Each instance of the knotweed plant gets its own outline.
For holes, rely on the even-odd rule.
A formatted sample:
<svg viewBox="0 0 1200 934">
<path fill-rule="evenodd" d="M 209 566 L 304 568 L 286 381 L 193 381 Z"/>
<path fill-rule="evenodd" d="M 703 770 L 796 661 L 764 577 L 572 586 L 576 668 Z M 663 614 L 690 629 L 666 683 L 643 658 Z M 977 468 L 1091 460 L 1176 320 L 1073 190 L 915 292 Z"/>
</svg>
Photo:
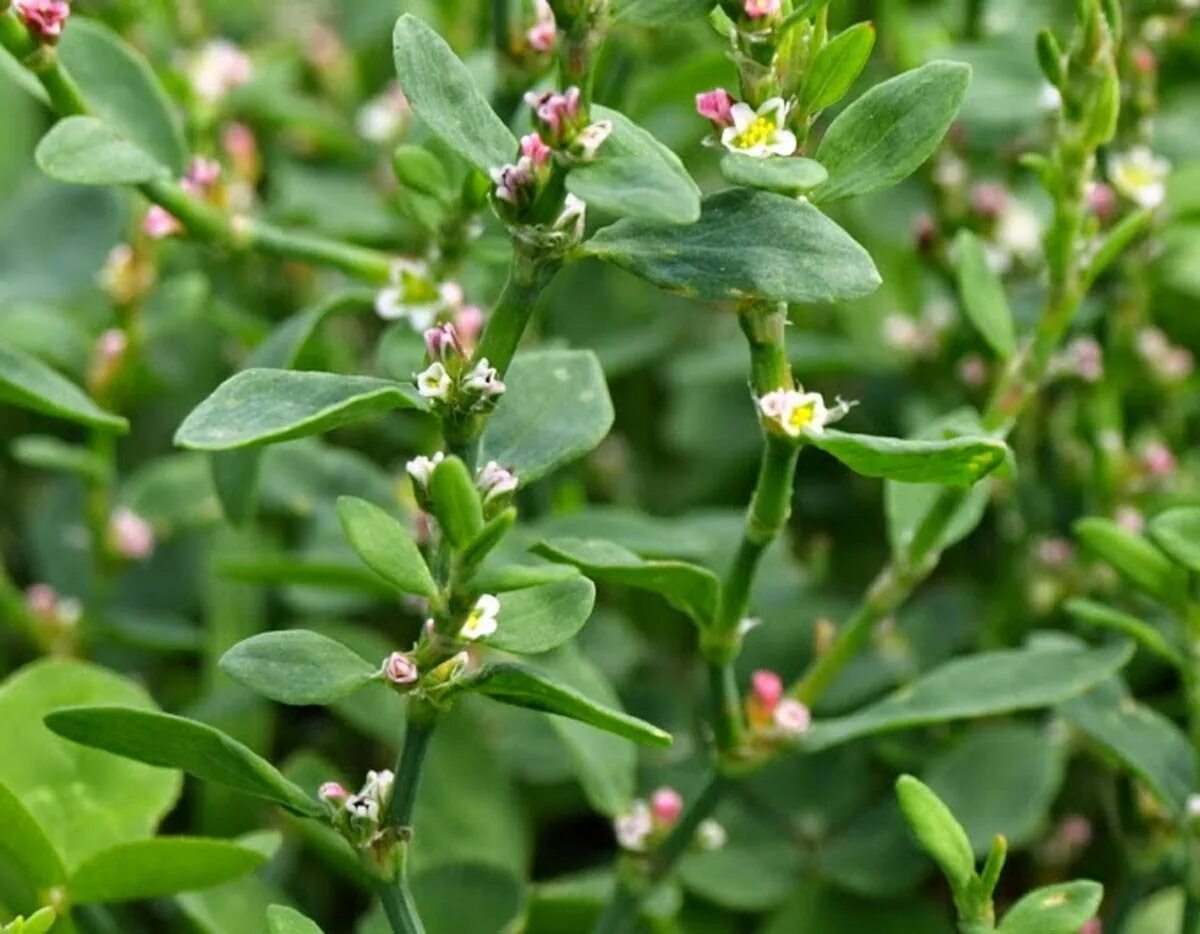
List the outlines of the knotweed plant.
<svg viewBox="0 0 1200 934">
<path fill-rule="evenodd" d="M 1192 5 L 1084 0 L 1059 5 L 773 0 L 513 0 L 388 4 L 103 4 L 0 0 L 0 59 L 19 153 L 42 173 L 0 225 L 0 270 L 13 279 L 13 311 L 0 313 L 0 393 L 8 439 L 0 565 L 0 657 L 13 668 L 0 692 L 0 923 L 3 931 L 405 932 L 868 931 L 1059 934 L 1102 930 L 1200 932 L 1200 673 L 1196 486 L 1170 486 L 1197 414 L 1190 351 L 1154 324 L 1163 256 L 1196 256 L 1196 229 L 1171 230 L 1168 202 L 1197 206 L 1157 143 L 1160 56 L 1198 68 Z M 1138 592 L 1080 561 L 1057 525 L 1089 512 L 1076 535 Z M 1124 395 L 1134 387 L 1164 418 L 1139 435 L 1125 429 Z M 1101 750 L 1108 773 L 1068 782 L 1068 752 Z M 1146 664 L 1179 698 L 1140 702 Z M 1077 866 L 1103 816 L 1112 850 Z M 1176 259 L 1174 289 L 1196 294 L 1194 269 Z M 946 886 L 918 888 L 936 866 Z"/>
</svg>

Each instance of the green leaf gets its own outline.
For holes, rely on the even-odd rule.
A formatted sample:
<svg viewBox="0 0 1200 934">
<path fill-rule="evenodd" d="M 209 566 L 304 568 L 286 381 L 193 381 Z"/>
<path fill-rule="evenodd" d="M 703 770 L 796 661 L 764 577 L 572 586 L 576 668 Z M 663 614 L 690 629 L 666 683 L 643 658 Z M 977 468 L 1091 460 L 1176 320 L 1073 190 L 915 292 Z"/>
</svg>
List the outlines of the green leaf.
<svg viewBox="0 0 1200 934">
<path fill-rule="evenodd" d="M 96 854 L 77 868 L 67 885 L 72 904 L 119 902 L 161 897 L 182 892 L 208 888 L 234 879 L 253 871 L 267 861 L 267 856 L 258 850 L 226 840 L 179 837 L 162 837 L 119 844 Z"/>
<path fill-rule="evenodd" d="M 175 175 L 182 174 L 186 166 L 188 151 L 181 124 L 171 107 L 168 97 L 146 60 L 111 30 L 96 20 L 79 17 L 72 20 L 59 45 L 60 59 L 78 86 L 89 110 L 128 140 L 138 146 Z"/>
<path fill-rule="evenodd" d="M 651 134 L 617 111 L 599 106 L 592 106 L 592 119 L 612 121 L 613 131 L 602 146 L 595 162 L 569 171 L 566 181 L 567 189 L 593 208 L 620 216 L 667 224 L 692 224 L 700 217 L 701 192 L 677 156 Z"/>
<path fill-rule="evenodd" d="M 1083 880 L 1041 887 L 1024 896 L 1004 915 L 997 929 L 997 934 L 1076 934 L 1084 924 L 1097 914 L 1103 895 L 1103 888 L 1099 883 Z"/>
<path fill-rule="evenodd" d="M 583 456 L 598 446 L 608 434 L 614 419 L 613 408 L 600 362 L 592 352 L 572 350 L 544 350 L 518 354 L 506 376 L 507 389 L 488 424 L 480 443 L 479 463 L 494 461 L 517 473 L 521 485 L 526 485 Z"/>
<path fill-rule="evenodd" d="M 0 782 L 36 823 L 68 872 L 98 851 L 118 843 L 149 837 L 177 800 L 182 782 L 180 774 L 125 761 L 63 741 L 44 726 L 42 717 L 60 706 L 76 704 L 115 704 L 152 708 L 153 702 L 139 684 L 102 668 L 78 660 L 44 660 L 26 666 L 9 677 L 0 688 Z M 43 847 L 30 848 L 31 867 L 40 875 L 49 871 L 49 855 Z M 3 836 L 21 826 L 5 819 Z"/>
<path fill-rule="evenodd" d="M 705 198 L 700 220 L 687 227 L 663 227 L 628 218 L 601 230 L 581 247 L 582 252 L 617 265 L 661 287 L 687 296 L 715 301 L 754 298 L 802 303 L 844 300 L 874 293 L 881 281 L 870 255 L 838 226 L 810 204 L 768 192 L 734 189 Z"/>
<path fill-rule="evenodd" d="M 324 812 L 320 805 L 282 775 L 268 762 L 228 735 L 206 724 L 175 715 L 116 706 L 80 706 L 58 710 L 45 717 L 46 725 L 54 732 L 78 743 L 151 765 L 182 770 L 198 778 L 225 785 L 274 802 L 302 816 L 318 816 Z"/>
<path fill-rule="evenodd" d="M 36 162 L 44 173 L 59 181 L 72 184 L 105 185 L 139 184 L 168 176 L 167 170 L 144 150 L 104 122 L 89 116 L 72 116 L 60 121 L 42 138 L 35 152 Z"/>
<path fill-rule="evenodd" d="M 965 892 L 975 873 L 974 853 L 965 831 L 948 808 L 930 788 L 912 776 L 903 774 L 896 782 L 896 793 L 902 811 L 920 845 L 939 866 L 957 896 Z"/>
<path fill-rule="evenodd" d="M 413 109 L 425 124 L 453 150 L 484 172 L 515 161 L 519 144 L 475 85 L 466 68 L 438 33 L 412 14 L 404 14 L 397 22 L 393 38 L 395 63 L 400 85 Z"/>
<path fill-rule="evenodd" d="M 1149 535 L 1153 542 L 1174 561 L 1193 572 L 1200 573 L 1200 507 L 1190 506 L 1169 509 L 1155 516 L 1150 522 L 1148 528 Z"/>
<path fill-rule="evenodd" d="M 0 836 L 0 852 L 6 853 L 21 869 L 31 891 L 43 891 L 62 884 L 66 880 L 67 872 L 57 851 L 35 818 L 15 795 L 0 783 L 0 824 L 5 830 Z"/>
<path fill-rule="evenodd" d="M 412 880 L 413 897 L 426 930 L 432 932 L 446 931 L 456 934 L 490 934 L 494 932 L 512 930 L 514 921 L 521 912 L 524 899 L 524 887 L 521 877 L 506 869 L 480 862 L 465 862 L 437 866 L 415 874 Z M 470 898 L 463 898 L 464 892 L 470 892 Z"/>
<path fill-rule="evenodd" d="M 865 736 L 929 724 L 1051 706 L 1082 693 L 1119 669 L 1132 656 L 1132 644 L 1124 643 L 1096 649 L 1060 645 L 988 652 L 949 662 L 877 702 L 846 716 L 817 721 L 802 740 L 802 747 L 813 751 L 834 746 Z"/>
<path fill-rule="evenodd" d="M 676 25 L 688 18 L 698 18 L 706 14 L 713 6 L 712 0 L 614 0 L 613 6 L 616 21 L 648 26 L 669 26 Z"/>
<path fill-rule="evenodd" d="M 289 907 L 282 905 L 271 905 L 267 912 L 268 930 L 270 934 L 323 934 L 321 928 L 314 922 L 299 912 Z"/>
<path fill-rule="evenodd" d="M 1003 442 L 981 437 L 959 437 L 944 441 L 910 440 L 851 434 L 830 430 L 806 439 L 808 443 L 832 455 L 858 474 L 906 483 L 970 486 L 1004 463 L 1008 449 Z"/>
<path fill-rule="evenodd" d="M 468 469 L 461 459 L 451 456 L 438 463 L 430 475 L 429 492 L 432 510 L 440 526 L 453 546 L 460 550 L 467 548 L 481 532 L 484 526 L 482 502 Z"/>
<path fill-rule="evenodd" d="M 44 934 L 49 931 L 57 919 L 56 911 L 48 906 L 39 909 L 27 918 L 20 916 L 0 929 L 3 934 Z"/>
<path fill-rule="evenodd" d="M 220 666 L 225 673 L 258 694 L 288 705 L 328 705 L 352 693 L 376 678 L 379 665 L 371 665 L 356 653 L 335 640 L 308 630 L 297 629 L 262 633 L 237 643 L 221 657 Z"/>
<path fill-rule="evenodd" d="M 1175 564 L 1141 535 L 1128 531 L 1111 520 L 1090 516 L 1075 523 L 1073 531 L 1087 549 L 1105 561 L 1136 587 L 1149 595 L 1170 605 L 1177 605 L 1186 598 L 1187 571 Z"/>
<path fill-rule="evenodd" d="M 1182 669 L 1186 663 L 1183 654 L 1154 626 L 1134 616 L 1086 599 L 1074 598 L 1065 602 L 1064 608 L 1074 619 L 1086 625 L 1110 630 L 1133 639 L 1141 646 L 1171 664 Z"/>
<path fill-rule="evenodd" d="M 726 152 L 721 159 L 720 168 L 725 178 L 735 185 L 768 190 L 793 195 L 811 190 L 824 182 L 829 177 L 824 167 L 814 160 L 801 157 L 764 159 L 733 152 Z"/>
<path fill-rule="evenodd" d="M 1013 319 L 1002 282 L 990 266 L 982 245 L 974 233 L 964 229 L 959 234 L 954 245 L 954 260 L 959 291 L 967 317 L 999 358 L 1009 360 L 1016 351 L 1016 340 Z"/>
<path fill-rule="evenodd" d="M 562 538 L 541 543 L 532 550 L 547 559 L 577 567 L 593 580 L 627 586 L 659 593 L 674 606 L 701 624 L 711 621 L 715 612 L 720 584 L 715 574 L 706 568 L 680 561 L 662 560 L 647 560 L 617 544 L 605 541 Z"/>
<path fill-rule="evenodd" d="M 76 474 L 101 484 L 111 478 L 111 472 L 104 460 L 91 450 L 81 445 L 70 444 L 52 436 L 36 435 L 26 435 L 14 440 L 10 447 L 10 453 L 17 462 L 36 469 Z"/>
<path fill-rule="evenodd" d="M 338 560 L 323 560 L 319 557 L 283 555 L 279 556 L 218 558 L 215 567 L 216 574 L 232 579 L 260 584 L 307 586 L 371 594 L 389 598 L 395 593 L 374 574 L 355 563 L 343 563 Z"/>
<path fill-rule="evenodd" d="M 597 704 L 579 692 L 559 684 L 531 668 L 514 664 L 499 664 L 485 667 L 467 681 L 467 689 L 480 693 L 504 703 L 554 714 L 579 721 L 645 745 L 666 746 L 671 744 L 671 735 L 642 720 Z"/>
<path fill-rule="evenodd" d="M 815 201 L 831 201 L 872 192 L 895 184 L 911 174 L 934 153 L 961 107 L 970 81 L 971 69 L 963 63 L 936 61 L 875 86 L 848 107 L 829 126 L 815 157 L 830 172 L 830 179 L 812 194 Z"/>
<path fill-rule="evenodd" d="M 365 564 L 402 593 L 415 594 L 434 600 L 438 595 L 438 588 L 414 539 L 398 521 L 377 506 L 356 497 L 343 496 L 337 500 L 337 511 L 346 538 Z"/>
<path fill-rule="evenodd" d="M 504 650 L 521 654 L 536 654 L 553 649 L 575 636 L 589 618 L 594 604 L 595 588 L 591 581 L 577 576 L 568 579 L 499 594 L 500 606 L 497 631 L 487 640 L 490 645 Z"/>
<path fill-rule="evenodd" d="M 1175 817 L 1183 817 L 1188 799 L 1200 786 L 1200 779 L 1191 743 L 1175 724 L 1161 714 L 1135 700 L 1118 678 L 1112 678 L 1084 694 L 1066 701 L 1056 709 L 1065 720 L 1115 756 L 1159 798 Z"/>
<path fill-rule="evenodd" d="M 847 94 L 866 65 L 875 44 L 875 29 L 872 23 L 862 22 L 850 27 L 836 36 L 816 54 L 807 72 L 800 96 L 800 105 L 806 114 L 814 114 L 834 104 Z"/>
<path fill-rule="evenodd" d="M 128 421 L 104 411 L 75 385 L 35 357 L 13 349 L 0 346 L 0 404 L 8 404 L 32 410 L 43 414 L 93 427 L 124 433 L 128 430 Z"/>
<path fill-rule="evenodd" d="M 223 383 L 189 414 L 176 433 L 175 443 L 186 448 L 210 451 L 224 451 L 271 444 L 325 432 L 340 426 L 384 411 L 418 407 L 417 401 L 399 383 L 363 376 L 350 376 L 320 372 L 267 369 L 248 369 L 238 373 Z"/>
</svg>

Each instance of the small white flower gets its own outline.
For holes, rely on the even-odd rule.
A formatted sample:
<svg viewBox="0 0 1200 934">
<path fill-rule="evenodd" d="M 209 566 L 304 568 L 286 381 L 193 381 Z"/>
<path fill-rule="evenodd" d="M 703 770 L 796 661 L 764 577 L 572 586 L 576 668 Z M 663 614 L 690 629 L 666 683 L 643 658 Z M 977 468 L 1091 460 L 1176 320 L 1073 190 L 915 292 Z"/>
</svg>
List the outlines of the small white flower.
<svg viewBox="0 0 1200 934">
<path fill-rule="evenodd" d="M 401 259 L 393 263 L 391 272 L 392 284 L 381 289 L 376 295 L 375 306 L 376 313 L 385 320 L 396 320 L 407 318 L 414 329 L 422 333 L 433 325 L 439 313 L 445 306 L 441 289 L 430 277 L 428 267 L 423 263 L 413 260 Z"/>
<path fill-rule="evenodd" d="M 723 848 L 727 841 L 727 834 L 724 826 L 714 819 L 710 818 L 702 821 L 696 829 L 696 843 L 702 851 L 714 851 Z"/>
<path fill-rule="evenodd" d="M 427 488 L 431 475 L 436 466 L 444 460 L 444 452 L 437 452 L 431 456 L 419 456 L 407 462 L 406 471 L 415 483 L 422 489 Z"/>
<path fill-rule="evenodd" d="M 792 737 L 801 735 L 807 731 L 811 724 L 811 714 L 808 708 L 802 703 L 790 698 L 780 700 L 773 713 L 773 725 L 783 736 Z"/>
<path fill-rule="evenodd" d="M 1025 263 L 1031 263 L 1037 259 L 1041 251 L 1043 230 L 1042 223 L 1036 212 L 1027 205 L 1016 199 L 1012 199 L 999 216 L 994 233 L 996 245 L 1005 256 L 1017 259 Z"/>
<path fill-rule="evenodd" d="M 359 110 L 355 119 L 355 127 L 362 137 L 372 142 L 385 143 L 397 138 L 406 127 L 411 111 L 407 98 L 399 88 L 393 85 L 383 92 L 367 101 Z"/>
<path fill-rule="evenodd" d="M 1112 157 L 1109 164 L 1109 173 L 1113 186 L 1124 196 L 1146 209 L 1153 209 L 1162 205 L 1166 195 L 1166 180 L 1171 168 L 1170 161 L 1156 155 L 1147 146 L 1137 146 L 1127 152 Z"/>
<path fill-rule="evenodd" d="M 1050 83 L 1045 83 L 1042 88 L 1040 93 L 1039 100 L 1042 109 L 1053 112 L 1059 110 L 1062 105 L 1062 95 L 1059 89 Z"/>
<path fill-rule="evenodd" d="M 614 830 L 618 843 L 622 849 L 637 852 L 644 850 L 648 839 L 653 829 L 653 818 L 649 807 L 645 801 L 639 799 L 634 801 L 627 812 L 618 816 L 614 821 Z"/>
<path fill-rule="evenodd" d="M 553 229 L 557 231 L 565 231 L 576 237 L 581 236 L 587 208 L 586 202 L 572 194 L 568 193 L 565 199 L 563 209 L 553 223 Z"/>
<path fill-rule="evenodd" d="M 207 103 L 214 104 L 236 88 L 247 83 L 253 78 L 254 68 L 250 59 L 236 44 L 224 39 L 216 39 L 207 44 L 195 55 L 188 72 L 192 87 L 198 98 Z"/>
<path fill-rule="evenodd" d="M 492 594 L 484 594 L 479 597 L 470 613 L 460 629 L 458 634 L 460 638 L 470 641 L 476 641 L 489 637 L 497 631 L 498 625 L 498 617 L 501 607 L 499 599 Z"/>
<path fill-rule="evenodd" d="M 376 823 L 379 817 L 380 809 L 379 803 L 372 797 L 360 794 L 347 798 L 344 807 L 352 819 L 367 823 Z"/>
<path fill-rule="evenodd" d="M 750 156 L 764 158 L 772 155 L 789 156 L 796 151 L 798 143 L 795 134 L 785 128 L 788 107 L 782 97 L 774 97 L 763 103 L 756 111 L 744 102 L 735 103 L 730 110 L 733 125 L 722 130 L 721 141 L 728 150 Z"/>
<path fill-rule="evenodd" d="M 497 370 L 489 364 L 487 359 L 483 358 L 464 376 L 462 384 L 465 391 L 487 398 L 493 398 L 501 395 L 506 391 L 506 386 L 499 378 Z"/>
<path fill-rule="evenodd" d="M 453 383 L 451 378 L 441 362 L 435 362 L 416 376 L 416 383 L 419 395 L 425 398 L 443 401 L 449 397 Z"/>
<path fill-rule="evenodd" d="M 1191 794 L 1186 800 L 1186 812 L 1188 817 L 1192 819 L 1200 818 L 1200 794 Z"/>
<path fill-rule="evenodd" d="M 574 140 L 573 147 L 576 151 L 579 158 L 584 161 L 590 161 L 594 160 L 601 146 L 608 138 L 612 132 L 613 128 L 611 121 L 604 120 L 593 123 L 581 130 Z"/>
<path fill-rule="evenodd" d="M 390 799 L 394 776 L 391 770 L 368 771 L 366 781 L 360 793 L 361 795 L 370 797 L 380 805 L 385 805 Z"/>
<path fill-rule="evenodd" d="M 830 415 L 822 395 L 818 393 L 808 393 L 798 390 L 776 390 L 759 399 L 758 405 L 763 417 L 774 423 L 788 436 L 797 438 L 805 434 L 818 435 L 822 433 Z"/>
<path fill-rule="evenodd" d="M 495 461 L 489 461 L 479 472 L 476 478 L 476 487 L 483 496 L 483 501 L 486 505 L 499 498 L 515 492 L 518 487 L 519 479 L 516 473 L 505 468 Z"/>
</svg>

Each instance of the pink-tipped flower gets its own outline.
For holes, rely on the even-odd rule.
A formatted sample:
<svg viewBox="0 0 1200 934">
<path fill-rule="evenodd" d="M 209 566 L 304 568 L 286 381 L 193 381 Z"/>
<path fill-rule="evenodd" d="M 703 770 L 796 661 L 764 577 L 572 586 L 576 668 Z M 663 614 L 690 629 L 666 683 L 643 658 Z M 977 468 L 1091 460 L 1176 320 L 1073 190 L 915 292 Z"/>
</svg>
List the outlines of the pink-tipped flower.
<svg viewBox="0 0 1200 934">
<path fill-rule="evenodd" d="M 1090 918 L 1079 930 L 1079 934 L 1103 934 L 1103 924 L 1099 918 Z"/>
<path fill-rule="evenodd" d="M 988 376 L 988 365 L 984 358 L 978 353 L 970 353 L 959 362 L 958 372 L 960 380 L 968 387 L 977 388 L 986 383 Z"/>
<path fill-rule="evenodd" d="M 773 719 L 775 728 L 786 737 L 794 737 L 805 733 L 811 725 L 811 714 L 807 706 L 800 702 L 790 698 L 786 698 L 779 703 L 774 712 Z"/>
<path fill-rule="evenodd" d="M 1143 44 L 1138 44 L 1132 49 L 1131 59 L 1136 71 L 1143 76 L 1153 75 L 1158 67 L 1157 58 L 1151 49 Z"/>
<path fill-rule="evenodd" d="M 444 362 L 449 359 L 462 356 L 463 348 L 454 324 L 447 322 L 428 329 L 424 333 L 424 339 L 427 352 L 430 361 L 440 361 Z"/>
<path fill-rule="evenodd" d="M 695 95 L 696 109 L 699 115 L 709 120 L 718 128 L 733 126 L 732 108 L 734 101 L 733 97 L 722 87 Z"/>
<path fill-rule="evenodd" d="M 650 806 L 652 815 L 656 824 L 661 827 L 669 827 L 677 821 L 683 810 L 683 800 L 678 791 L 669 787 L 662 787 L 655 791 L 651 798 Z"/>
<path fill-rule="evenodd" d="M 1104 374 L 1104 367 L 1103 350 L 1097 341 L 1089 337 L 1080 337 L 1075 339 L 1068 345 L 1067 352 L 1074 373 L 1085 382 L 1094 383 L 1102 379 Z"/>
<path fill-rule="evenodd" d="M 183 228 L 179 220 L 159 205 L 151 205 L 143 220 L 142 229 L 146 236 L 155 240 L 165 239 L 181 232 Z"/>
<path fill-rule="evenodd" d="M 1050 537 L 1042 540 L 1037 547 L 1037 557 L 1040 562 L 1050 568 L 1060 568 L 1064 566 L 1072 559 L 1074 552 L 1072 544 L 1068 540 L 1058 537 Z"/>
<path fill-rule="evenodd" d="M 1087 189 L 1087 201 L 1088 207 L 1092 214 L 1103 222 L 1112 218 L 1116 212 L 1118 205 L 1118 201 L 1116 193 L 1111 186 L 1103 182 L 1092 182 Z"/>
<path fill-rule="evenodd" d="M 59 598 L 57 592 L 50 585 L 43 583 L 35 583 L 28 588 L 25 593 L 26 606 L 29 612 L 43 621 L 52 621 L 57 613 Z"/>
<path fill-rule="evenodd" d="M 529 45 L 535 52 L 544 53 L 552 51 L 557 43 L 557 26 L 553 19 L 537 23 L 527 31 L 526 38 Z"/>
<path fill-rule="evenodd" d="M 491 170 L 489 174 L 495 186 L 493 196 L 500 201 L 519 207 L 524 203 L 531 200 L 537 186 L 532 160 L 522 156 L 517 162 Z"/>
<path fill-rule="evenodd" d="M 67 0 L 16 0 L 14 7 L 16 14 L 32 35 L 42 42 L 49 44 L 56 43 L 61 36 L 67 20 L 71 12 L 70 6 Z"/>
<path fill-rule="evenodd" d="M 107 366 L 112 366 L 119 362 L 128 347 L 128 338 L 125 332 L 117 328 L 110 328 L 103 332 L 97 342 L 96 349 L 97 364 Z"/>
<path fill-rule="evenodd" d="M 249 160 L 256 160 L 258 153 L 257 140 L 253 130 L 247 124 L 240 122 L 233 122 L 225 126 L 221 135 L 222 146 L 229 157 L 238 166 Z"/>
<path fill-rule="evenodd" d="M 1084 848 L 1092 841 L 1093 831 L 1091 823 L 1086 817 L 1076 814 L 1065 816 L 1057 830 L 1057 835 L 1063 844 L 1072 849 L 1076 850 Z"/>
<path fill-rule="evenodd" d="M 128 508 L 119 507 L 112 514 L 109 525 L 109 537 L 112 548 L 118 555 L 128 560 L 140 561 L 149 557 L 153 552 L 155 545 L 155 536 L 152 528 L 148 522 Z"/>
<path fill-rule="evenodd" d="M 197 156 L 192 159 L 186 174 L 181 182 L 181 187 L 194 197 L 202 197 L 219 181 L 221 173 L 221 164 L 215 160 L 201 156 Z"/>
<path fill-rule="evenodd" d="M 743 7 L 747 16 L 753 19 L 768 17 L 777 15 L 781 8 L 781 0 L 744 0 Z"/>
<path fill-rule="evenodd" d="M 323 782 L 318 791 L 318 796 L 321 801 L 326 803 L 338 805 L 349 797 L 349 792 L 337 782 Z"/>
<path fill-rule="evenodd" d="M 543 137 L 548 137 L 552 145 L 569 141 L 580 128 L 577 124 L 581 111 L 582 97 L 578 87 L 572 87 L 561 93 L 551 92 L 529 92 L 524 99 L 533 111 L 535 119 L 541 126 Z"/>
<path fill-rule="evenodd" d="M 929 251 L 937 241 L 938 231 L 937 224 L 932 215 L 927 212 L 923 212 L 914 219 L 911 229 L 914 245 L 918 251 L 925 252 Z"/>
<path fill-rule="evenodd" d="M 464 349 L 474 347 L 483 329 L 484 321 L 484 311 L 477 305 L 465 305 L 459 308 L 455 316 L 455 323 L 458 335 Z"/>
<path fill-rule="evenodd" d="M 972 208 L 978 216 L 986 220 L 994 220 L 999 218 L 1006 210 L 1010 202 L 1009 193 L 1003 185 L 993 182 L 982 182 L 972 188 L 970 194 L 970 201 Z"/>
<path fill-rule="evenodd" d="M 783 684 L 779 675 L 772 671 L 763 669 L 754 672 L 751 678 L 752 697 L 768 713 L 773 712 L 783 697 Z"/>
<path fill-rule="evenodd" d="M 520 141 L 520 147 L 521 155 L 529 159 L 535 169 L 539 169 L 548 164 L 552 156 L 552 150 L 542 139 L 538 133 L 534 132 L 523 136 Z"/>
<path fill-rule="evenodd" d="M 1155 477 L 1167 477 L 1175 471 L 1177 464 L 1175 456 L 1171 450 L 1161 442 L 1156 441 L 1147 444 L 1141 453 L 1141 462 L 1147 473 Z"/>
<path fill-rule="evenodd" d="M 388 681 L 400 685 L 409 685 L 415 683 L 419 677 L 419 671 L 415 662 L 407 654 L 400 652 L 394 652 L 384 661 L 383 672 Z"/>
<path fill-rule="evenodd" d="M 1145 530 L 1146 522 L 1144 514 L 1136 507 L 1126 504 L 1118 507 L 1114 514 L 1114 521 L 1125 530 L 1135 534 L 1140 534 Z"/>
<path fill-rule="evenodd" d="M 489 461 L 478 473 L 476 479 L 476 486 L 483 498 L 483 502 L 486 506 L 515 492 L 519 484 L 519 479 L 516 473 L 505 468 L 495 461 Z"/>
</svg>

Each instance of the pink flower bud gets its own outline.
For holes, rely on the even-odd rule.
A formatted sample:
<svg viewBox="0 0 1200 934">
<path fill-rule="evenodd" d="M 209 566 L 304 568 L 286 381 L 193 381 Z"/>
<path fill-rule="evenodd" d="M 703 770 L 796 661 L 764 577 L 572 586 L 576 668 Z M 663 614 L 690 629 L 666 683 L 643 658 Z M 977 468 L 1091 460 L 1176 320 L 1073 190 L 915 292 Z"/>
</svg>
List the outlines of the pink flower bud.
<svg viewBox="0 0 1200 934">
<path fill-rule="evenodd" d="M 145 234 L 152 239 L 164 239 L 181 232 L 183 228 L 180 222 L 164 208 L 159 205 L 151 205 L 143 220 L 142 229 Z"/>
<path fill-rule="evenodd" d="M 1135 507 L 1128 505 L 1122 505 L 1115 510 L 1114 520 L 1117 524 L 1126 530 L 1135 534 L 1139 534 L 1144 531 L 1146 523 L 1143 513 Z"/>
<path fill-rule="evenodd" d="M 959 364 L 958 371 L 960 380 L 968 387 L 980 387 L 987 381 L 988 373 L 988 365 L 982 356 L 974 352 L 964 357 Z"/>
<path fill-rule="evenodd" d="M 459 338 L 464 347 L 474 347 L 483 329 L 484 321 L 484 312 L 478 305 L 465 305 L 460 307 L 455 317 L 455 323 Z"/>
<path fill-rule="evenodd" d="M 1143 449 L 1141 456 L 1141 460 L 1145 469 L 1151 476 L 1158 477 L 1168 476 L 1176 470 L 1176 459 L 1172 451 L 1164 444 L 1160 442 L 1152 442 Z"/>
<path fill-rule="evenodd" d="M 419 672 L 416 663 L 406 654 L 399 652 L 394 652 L 384 661 L 384 673 L 387 679 L 393 683 L 403 685 L 415 683 L 419 677 Z"/>
<path fill-rule="evenodd" d="M 995 220 L 1003 214 L 1009 203 L 1009 193 L 1002 185 L 992 182 L 986 182 L 975 185 L 970 191 L 970 201 L 973 211 L 982 218 L 988 220 Z"/>
<path fill-rule="evenodd" d="M 349 797 L 349 792 L 337 782 L 326 782 L 321 785 L 318 791 L 318 796 L 321 801 L 329 803 L 339 803 Z"/>
<path fill-rule="evenodd" d="M 195 196 L 201 196 L 215 185 L 221 176 L 221 164 L 215 160 L 196 155 L 192 160 L 182 183 L 182 187 Z"/>
<path fill-rule="evenodd" d="M 424 339 L 427 352 L 431 361 L 444 361 L 448 358 L 461 356 L 463 352 L 461 343 L 454 325 L 448 322 L 428 329 L 424 333 Z"/>
<path fill-rule="evenodd" d="M 744 0 L 743 8 L 748 17 L 755 19 L 776 15 L 780 11 L 781 5 L 781 0 Z"/>
<path fill-rule="evenodd" d="M 1037 548 L 1037 556 L 1039 561 L 1048 567 L 1055 568 L 1064 566 L 1071 560 L 1074 550 L 1072 544 L 1064 538 L 1052 537 L 1041 540 Z"/>
<path fill-rule="evenodd" d="M 938 232 L 937 225 L 933 217 L 928 213 L 922 213 L 915 218 L 912 225 L 912 235 L 915 247 L 920 251 L 925 252 L 931 249 L 936 241 Z"/>
<path fill-rule="evenodd" d="M 759 705 L 768 713 L 773 712 L 783 696 L 783 686 L 781 678 L 774 672 L 766 669 L 755 671 L 751 678 L 752 695 Z"/>
<path fill-rule="evenodd" d="M 796 736 L 802 734 L 808 730 L 811 724 L 811 714 L 807 706 L 793 699 L 788 698 L 781 701 L 775 709 L 774 714 L 774 723 L 777 729 L 787 736 Z"/>
<path fill-rule="evenodd" d="M 662 787 L 655 791 L 651 798 L 651 812 L 656 823 L 662 826 L 669 826 L 675 824 L 683 810 L 683 799 L 677 791 L 668 787 Z"/>
<path fill-rule="evenodd" d="M 56 615 L 58 603 L 58 594 L 52 587 L 44 583 L 37 583 L 30 586 L 25 592 L 26 606 L 30 613 L 45 621 L 51 621 Z"/>
<path fill-rule="evenodd" d="M 113 512 L 109 525 L 110 544 L 118 555 L 129 560 L 144 560 L 152 554 L 155 546 L 154 532 L 148 522 L 127 508 L 120 507 Z"/>
<path fill-rule="evenodd" d="M 540 168 L 548 163 L 552 155 L 552 150 L 544 143 L 539 134 L 535 132 L 522 137 L 520 141 L 520 148 L 522 156 L 527 157 L 535 168 Z"/>
<path fill-rule="evenodd" d="M 1062 842 L 1072 848 L 1084 848 L 1091 842 L 1093 834 L 1091 822 L 1083 815 L 1069 815 L 1063 819 L 1058 828 L 1058 835 Z"/>
<path fill-rule="evenodd" d="M 1103 924 L 1099 918 L 1091 918 L 1079 929 L 1079 934 L 1102 934 L 1103 930 Z"/>
<path fill-rule="evenodd" d="M 1118 206 L 1117 196 L 1112 187 L 1102 182 L 1093 182 L 1087 190 L 1087 199 L 1088 207 L 1092 214 L 1102 221 L 1108 221 L 1115 213 Z"/>
<path fill-rule="evenodd" d="M 735 99 L 722 87 L 695 95 L 696 109 L 699 115 L 711 121 L 719 128 L 733 126 L 732 109 Z"/>
<path fill-rule="evenodd" d="M 13 6 L 18 17 L 31 33 L 40 41 L 50 44 L 57 42 L 71 13 L 70 4 L 64 0 L 16 0 Z"/>
<path fill-rule="evenodd" d="M 552 20 L 547 20 L 536 24 L 527 31 L 526 38 L 530 47 L 537 52 L 544 53 L 551 51 L 557 43 L 557 30 L 556 23 Z"/>
<path fill-rule="evenodd" d="M 1158 66 L 1157 60 L 1152 50 L 1144 44 L 1138 44 L 1132 49 L 1131 58 L 1134 68 L 1140 75 L 1147 76 L 1154 74 Z"/>
</svg>

